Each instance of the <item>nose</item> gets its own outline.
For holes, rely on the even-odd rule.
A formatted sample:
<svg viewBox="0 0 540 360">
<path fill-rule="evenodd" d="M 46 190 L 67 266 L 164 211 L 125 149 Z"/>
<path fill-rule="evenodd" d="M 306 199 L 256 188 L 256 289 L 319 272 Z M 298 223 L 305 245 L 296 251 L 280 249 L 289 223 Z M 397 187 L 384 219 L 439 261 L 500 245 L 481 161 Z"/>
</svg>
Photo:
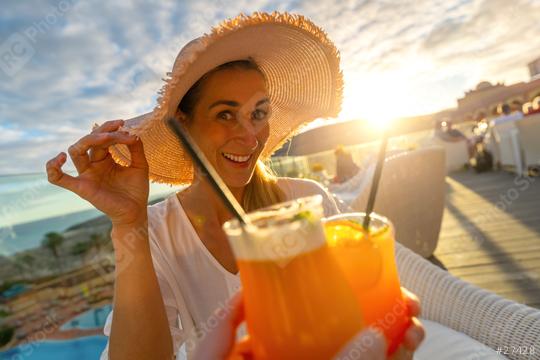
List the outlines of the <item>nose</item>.
<svg viewBox="0 0 540 360">
<path fill-rule="evenodd" d="M 255 150 L 259 144 L 258 142 L 256 129 L 248 122 L 240 121 L 237 127 L 235 136 L 237 141 L 247 148 L 251 151 Z"/>
</svg>

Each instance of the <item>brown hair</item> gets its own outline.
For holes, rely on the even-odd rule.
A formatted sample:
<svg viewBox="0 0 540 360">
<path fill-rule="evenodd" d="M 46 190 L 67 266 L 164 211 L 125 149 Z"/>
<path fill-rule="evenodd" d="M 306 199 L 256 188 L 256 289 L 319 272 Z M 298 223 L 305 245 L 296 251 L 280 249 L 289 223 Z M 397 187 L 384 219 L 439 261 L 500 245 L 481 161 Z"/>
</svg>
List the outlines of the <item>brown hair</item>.
<svg viewBox="0 0 540 360">
<path fill-rule="evenodd" d="M 275 175 L 272 171 L 263 161 L 259 159 L 255 167 L 254 173 L 246 187 L 242 201 L 242 205 L 245 211 L 248 212 L 280 202 L 285 201 L 285 194 L 277 184 L 277 179 Z M 221 70 L 232 69 L 253 70 L 258 72 L 266 80 L 264 74 L 252 58 L 245 60 L 239 60 L 226 63 L 218 66 L 203 75 L 188 91 L 182 99 L 177 109 L 181 111 L 190 119 L 192 119 L 196 105 L 204 89 L 204 84 L 209 77 L 214 73 Z"/>
</svg>

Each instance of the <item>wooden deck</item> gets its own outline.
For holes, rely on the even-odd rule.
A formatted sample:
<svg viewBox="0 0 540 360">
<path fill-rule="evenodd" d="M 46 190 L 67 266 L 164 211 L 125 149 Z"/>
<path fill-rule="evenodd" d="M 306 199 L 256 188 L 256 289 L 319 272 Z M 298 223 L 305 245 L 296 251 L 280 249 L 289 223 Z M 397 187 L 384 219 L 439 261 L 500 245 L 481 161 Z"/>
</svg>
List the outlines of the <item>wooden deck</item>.
<svg viewBox="0 0 540 360">
<path fill-rule="evenodd" d="M 445 210 L 439 243 L 435 253 L 436 258 L 454 275 L 466 281 L 510 299 L 535 307 L 540 309 L 540 178 L 516 178 L 513 174 L 501 171 L 479 174 L 470 171 L 451 174 L 447 179 L 448 190 Z"/>
</svg>

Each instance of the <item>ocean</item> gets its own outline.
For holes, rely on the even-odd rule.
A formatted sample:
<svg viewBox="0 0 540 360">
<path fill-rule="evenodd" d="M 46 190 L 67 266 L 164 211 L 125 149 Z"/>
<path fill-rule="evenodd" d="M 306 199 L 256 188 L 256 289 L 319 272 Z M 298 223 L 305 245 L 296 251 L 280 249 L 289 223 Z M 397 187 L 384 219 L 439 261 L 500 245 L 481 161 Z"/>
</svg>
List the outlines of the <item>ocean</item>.
<svg viewBox="0 0 540 360">
<path fill-rule="evenodd" d="M 45 173 L 37 173 L 33 174 L 13 175 L 0 175 L 0 255 L 10 255 L 19 251 L 39 246 L 44 234 L 50 231 L 60 232 L 74 225 L 104 214 L 93 207 L 90 203 L 69 191 L 51 184 L 47 180 Z M 166 196 L 180 188 L 151 183 L 149 201 Z"/>
<path fill-rule="evenodd" d="M 25 249 L 39 246 L 44 234 L 50 231 L 60 232 L 74 225 L 104 214 L 94 208 L 90 203 L 71 192 L 51 184 L 47 180 L 45 172 L 41 173 L 16 175 L 0 175 L 0 255 L 9 255 Z M 390 138 L 389 148 L 407 148 L 411 143 L 416 143 L 430 135 L 432 131 L 421 131 L 414 133 Z M 180 187 L 172 187 L 165 185 L 151 183 L 149 201 L 165 196 L 180 189 Z M 463 123 L 456 126 L 469 133 L 471 123 Z"/>
</svg>

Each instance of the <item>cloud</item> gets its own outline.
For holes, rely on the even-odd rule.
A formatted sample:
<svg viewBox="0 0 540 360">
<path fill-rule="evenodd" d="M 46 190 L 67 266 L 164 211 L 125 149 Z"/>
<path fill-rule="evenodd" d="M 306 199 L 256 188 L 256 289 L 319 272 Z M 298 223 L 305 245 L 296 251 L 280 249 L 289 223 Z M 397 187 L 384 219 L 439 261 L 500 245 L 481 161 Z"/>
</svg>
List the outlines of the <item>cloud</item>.
<svg viewBox="0 0 540 360">
<path fill-rule="evenodd" d="M 7 127 L 0 126 L 0 143 L 5 144 L 10 143 L 24 139 L 24 131 L 19 130 L 15 129 L 11 129 Z"/>
<path fill-rule="evenodd" d="M 540 23 L 537 19 L 540 15 L 540 2 L 491 0 L 480 3 L 471 16 L 448 19 L 435 26 L 423 43 L 423 49 L 430 54 L 442 64 L 467 61 L 471 61 L 484 67 L 486 76 L 501 72 L 504 74 L 518 65 L 523 66 L 534 57 L 539 55 L 540 47 L 534 40 L 540 30 Z"/>
<path fill-rule="evenodd" d="M 510 2 L 502 0 L 460 0 L 444 1 L 419 0 L 415 1 L 356 1 L 331 3 L 324 1 L 304 2 L 299 9 L 324 26 L 341 51 L 346 82 L 343 116 L 374 119 L 378 117 L 395 117 L 433 112 L 456 105 L 456 99 L 482 80 L 513 82 L 528 80 L 527 63 L 540 55 L 540 46 L 534 40 L 540 30 L 540 1 L 519 0 Z"/>
<path fill-rule="evenodd" d="M 0 173 L 42 171 L 46 160 L 62 151 L 90 130 L 93 123 L 134 116 L 152 109 L 165 74 L 171 67 L 180 48 L 190 40 L 207 32 L 220 21 L 243 12 L 280 10 L 301 13 L 323 27 L 340 50 L 346 80 L 345 117 L 376 117 L 380 108 L 394 108 L 405 115 L 433 111 L 454 105 L 457 97 L 481 80 L 514 82 L 527 79 L 526 63 L 540 55 L 540 47 L 535 40 L 540 29 L 540 1 L 469 0 L 363 1 L 292 0 L 286 1 L 246 0 L 230 2 L 224 0 L 170 1 L 153 2 L 138 0 L 89 2 L 73 0 L 26 1 L 4 0 L 0 14 L 0 47 L 16 39 L 23 41 L 29 56 L 20 60 L 18 72 L 7 74 L 0 68 Z"/>
</svg>

